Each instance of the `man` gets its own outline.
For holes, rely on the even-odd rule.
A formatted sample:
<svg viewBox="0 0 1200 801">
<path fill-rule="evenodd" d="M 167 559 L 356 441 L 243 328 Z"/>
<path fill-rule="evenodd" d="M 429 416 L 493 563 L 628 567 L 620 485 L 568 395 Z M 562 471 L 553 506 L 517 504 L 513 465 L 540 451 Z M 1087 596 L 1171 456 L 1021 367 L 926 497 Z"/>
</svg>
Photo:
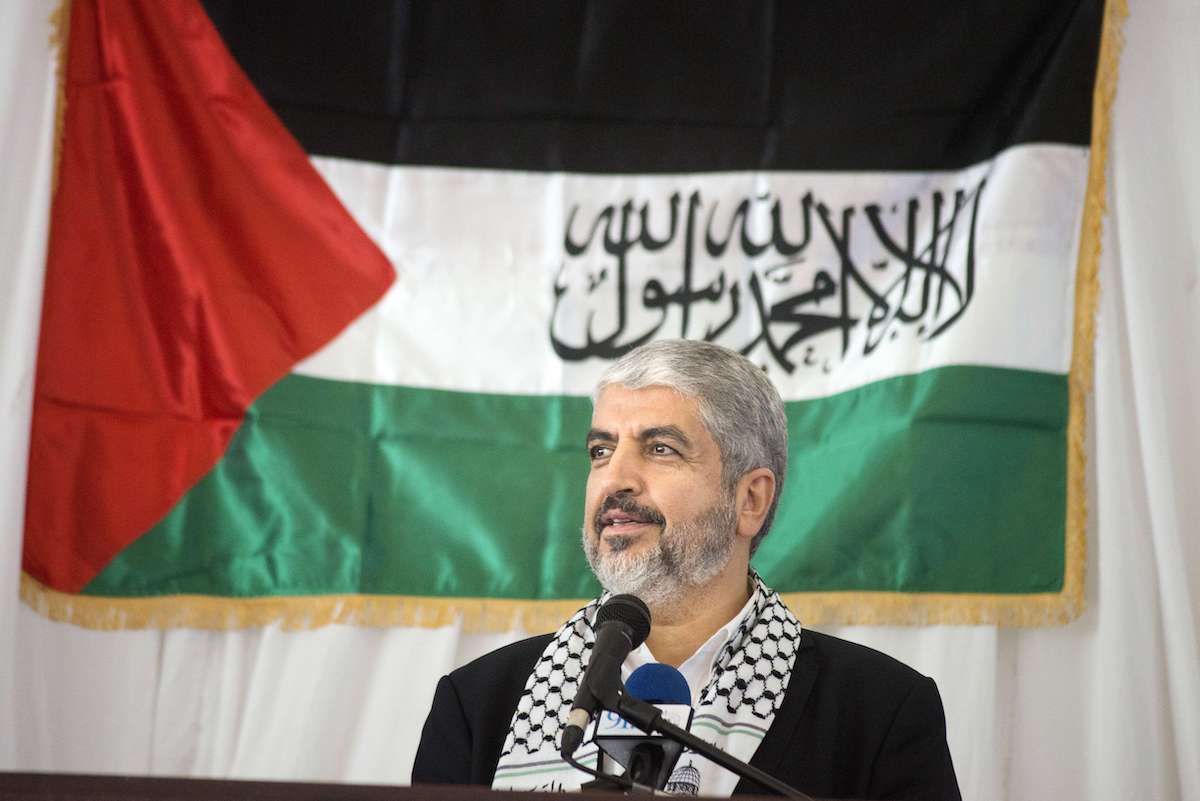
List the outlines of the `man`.
<svg viewBox="0 0 1200 801">
<path fill-rule="evenodd" d="M 770 528 L 787 468 L 787 423 L 781 398 L 767 377 L 742 355 L 708 343 L 664 340 L 638 348 L 611 366 L 598 383 L 587 447 L 590 464 L 582 536 L 585 555 L 606 593 L 629 593 L 644 599 L 653 614 L 650 636 L 623 664 L 623 679 L 639 665 L 656 660 L 679 667 L 693 692 L 694 726 L 718 746 L 804 792 L 817 797 L 956 799 L 960 796 L 946 743 L 943 711 L 935 683 L 881 653 L 802 628 L 783 603 L 749 568 L 750 556 Z M 485 783 L 500 788 L 573 789 L 589 778 L 558 759 L 558 738 L 594 638 L 591 627 L 603 596 L 577 612 L 556 634 L 531 638 L 486 655 L 440 680 L 413 769 L 413 782 Z M 711 796 L 766 791 L 689 752 L 678 761 L 676 787 Z"/>
</svg>

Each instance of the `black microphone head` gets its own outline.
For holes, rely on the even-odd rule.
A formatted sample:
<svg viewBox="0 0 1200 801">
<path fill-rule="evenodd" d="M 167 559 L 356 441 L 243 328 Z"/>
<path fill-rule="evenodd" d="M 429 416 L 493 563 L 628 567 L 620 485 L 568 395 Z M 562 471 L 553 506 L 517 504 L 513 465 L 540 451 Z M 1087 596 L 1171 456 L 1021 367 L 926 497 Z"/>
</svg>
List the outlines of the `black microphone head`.
<svg viewBox="0 0 1200 801">
<path fill-rule="evenodd" d="M 632 595 L 623 594 L 611 596 L 601 607 L 597 614 L 595 627 L 599 628 L 602 624 L 611 621 L 618 621 L 628 626 L 632 636 L 632 647 L 636 648 L 644 642 L 651 629 L 651 618 L 649 609 L 641 599 Z"/>
</svg>

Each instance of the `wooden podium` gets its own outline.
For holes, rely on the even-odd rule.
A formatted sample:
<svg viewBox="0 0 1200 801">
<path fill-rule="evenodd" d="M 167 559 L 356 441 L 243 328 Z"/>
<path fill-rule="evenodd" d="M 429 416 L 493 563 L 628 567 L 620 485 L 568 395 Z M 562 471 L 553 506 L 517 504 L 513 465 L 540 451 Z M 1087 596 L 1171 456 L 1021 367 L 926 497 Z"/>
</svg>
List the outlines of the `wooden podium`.
<svg viewBox="0 0 1200 801">
<path fill-rule="evenodd" d="M 168 778 L 130 776 L 0 772 L 0 801 L 427 801 L 546 801 L 551 796 L 542 792 L 497 791 L 482 787 L 441 785 L 405 786 Z M 587 797 L 605 797 L 611 794 L 591 793 Z"/>
</svg>

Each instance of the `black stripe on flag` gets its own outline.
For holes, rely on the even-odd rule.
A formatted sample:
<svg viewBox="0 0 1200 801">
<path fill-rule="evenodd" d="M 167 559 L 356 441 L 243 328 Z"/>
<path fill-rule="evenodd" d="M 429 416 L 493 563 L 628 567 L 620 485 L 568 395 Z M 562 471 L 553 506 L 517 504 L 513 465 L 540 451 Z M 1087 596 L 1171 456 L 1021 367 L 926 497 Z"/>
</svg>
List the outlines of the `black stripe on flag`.
<svg viewBox="0 0 1200 801">
<path fill-rule="evenodd" d="M 604 173 L 647 173 L 752 170 L 925 170 L 962 168 L 1017 144 L 1040 142 L 1088 145 L 1103 0 L 1052 2 L 1046 0 L 702 3 L 607 0 L 603 2 L 488 2 L 363 0 L 352 3 L 301 0 L 285 3 L 204 0 L 205 7 L 234 55 L 288 127 L 311 154 L 399 164 Z"/>
</svg>

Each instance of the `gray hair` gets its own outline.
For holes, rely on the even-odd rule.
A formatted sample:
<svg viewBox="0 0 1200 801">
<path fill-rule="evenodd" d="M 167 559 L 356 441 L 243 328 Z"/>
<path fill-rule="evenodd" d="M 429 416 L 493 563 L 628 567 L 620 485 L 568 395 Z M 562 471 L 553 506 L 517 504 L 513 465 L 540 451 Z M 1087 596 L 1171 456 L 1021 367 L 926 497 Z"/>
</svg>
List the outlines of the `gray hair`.
<svg viewBox="0 0 1200 801">
<path fill-rule="evenodd" d="M 722 467 L 722 479 L 728 492 L 749 471 L 762 467 L 770 469 L 775 476 L 775 494 L 762 525 L 750 543 L 752 554 L 772 525 L 786 474 L 788 437 L 786 416 L 780 393 L 762 370 L 736 351 L 710 343 L 688 340 L 660 340 L 634 349 L 607 368 L 602 375 L 593 394 L 593 403 L 608 385 L 622 385 L 634 390 L 660 385 L 696 401 L 701 421 L 718 446 Z"/>
</svg>

